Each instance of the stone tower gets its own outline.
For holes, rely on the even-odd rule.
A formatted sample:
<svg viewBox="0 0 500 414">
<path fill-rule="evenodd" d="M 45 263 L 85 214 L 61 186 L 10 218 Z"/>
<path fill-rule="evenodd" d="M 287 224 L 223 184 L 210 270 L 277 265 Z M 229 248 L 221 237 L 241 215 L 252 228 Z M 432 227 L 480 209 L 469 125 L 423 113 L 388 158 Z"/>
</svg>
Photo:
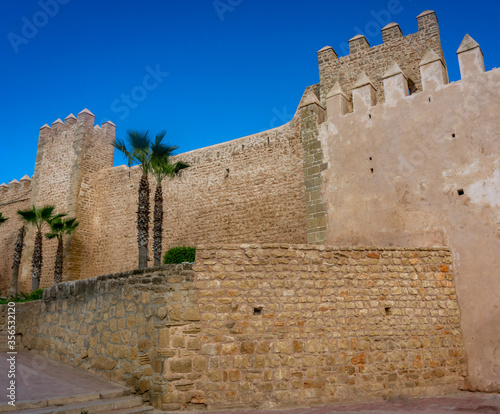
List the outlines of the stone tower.
<svg viewBox="0 0 500 414">
<path fill-rule="evenodd" d="M 76 217 L 80 224 L 78 230 L 74 235 L 65 237 L 64 280 L 71 274 L 71 279 L 79 279 L 82 272 L 81 268 L 90 258 L 90 253 L 92 234 L 94 198 L 92 182 L 93 173 L 113 165 L 115 132 L 116 127 L 111 121 L 105 122 L 102 126 L 94 125 L 95 116 L 85 108 L 76 118 L 72 113 L 63 121 L 59 118 L 50 126 L 46 124 L 40 128 L 34 177 L 32 181 L 31 204 L 38 206 L 55 205 L 57 213 L 65 212 L 70 217 Z M 56 249 L 55 242 L 44 240 L 44 268 L 40 286 L 44 287 L 53 284 L 51 271 Z M 26 237 L 28 244 L 24 254 L 20 283 L 25 289 L 31 285 L 31 256 L 33 249 L 33 237 Z"/>
</svg>

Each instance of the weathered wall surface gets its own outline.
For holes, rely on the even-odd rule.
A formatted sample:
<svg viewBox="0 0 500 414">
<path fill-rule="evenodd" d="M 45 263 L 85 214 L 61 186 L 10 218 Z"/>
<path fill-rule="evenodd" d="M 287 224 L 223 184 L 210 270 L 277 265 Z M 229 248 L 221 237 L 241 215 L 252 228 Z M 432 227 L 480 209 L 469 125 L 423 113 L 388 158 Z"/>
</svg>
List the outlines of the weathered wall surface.
<svg viewBox="0 0 500 414">
<path fill-rule="evenodd" d="M 94 125 L 95 116 L 89 110 L 84 110 L 78 114 L 78 118 L 71 114 L 63 122 L 59 119 L 52 123 L 51 127 L 44 125 L 40 130 L 35 170 L 32 182 L 32 190 L 30 203 L 40 207 L 46 205 L 54 205 L 57 213 L 67 213 L 69 217 L 77 217 L 80 224 L 76 233 L 65 237 L 64 275 L 66 279 L 70 274 L 72 279 L 81 278 L 84 272 L 83 265 L 91 261 L 91 247 L 94 206 L 95 200 L 91 183 L 92 175 L 104 168 L 112 166 L 114 149 L 111 144 L 114 140 L 115 126 L 109 122 L 104 123 L 102 128 Z M 34 229 L 28 228 L 20 276 L 20 284 L 23 291 L 29 291 L 31 287 L 31 268 L 30 264 L 34 245 Z M 40 287 L 52 286 L 57 241 L 45 239 L 43 245 L 44 264 Z"/>
<path fill-rule="evenodd" d="M 295 405 L 313 405 L 349 398 L 377 398 L 401 395 L 433 395 L 456 391 L 464 381 L 465 363 L 450 252 L 445 248 L 331 248 L 318 246 L 270 244 L 198 247 L 196 265 L 173 265 L 64 283 L 45 290 L 43 301 L 17 304 L 16 321 L 19 345 L 112 380 L 126 384 L 157 407 L 165 410 L 234 407 L 281 407 Z"/>
<path fill-rule="evenodd" d="M 277 242 L 302 243 L 306 241 L 305 196 L 303 169 L 303 151 L 300 132 L 300 124 L 295 119 L 289 123 L 273 130 L 179 155 L 178 157 L 193 166 L 182 173 L 182 177 L 165 181 L 163 185 L 165 213 L 163 239 L 164 250 L 174 246 L 207 243 Z M 97 201 L 94 216 L 93 259 L 87 268 L 86 277 L 134 268 L 137 264 L 136 220 L 137 192 L 140 176 L 140 169 L 121 166 L 100 171 L 93 181 Z M 151 206 L 154 206 L 154 190 L 156 183 L 151 179 Z M 150 258 L 152 258 L 152 237 L 150 243 Z"/>
<path fill-rule="evenodd" d="M 107 379 L 128 385 L 146 400 L 158 406 L 160 397 L 167 393 L 167 387 L 185 387 L 185 367 L 180 362 L 185 360 L 181 358 L 188 354 L 195 362 L 200 343 L 196 337 L 199 331 L 199 320 L 193 288 L 193 273 L 190 265 L 168 265 L 162 268 L 142 272 L 138 271 L 111 275 L 60 284 L 44 290 L 44 300 L 40 301 L 16 304 L 16 322 L 18 349 L 22 347 L 38 351 L 51 358 L 96 374 Z M 196 399 L 197 394 L 193 393 L 187 404 L 198 406 L 204 402 Z M 170 374 L 163 373 L 164 362 L 168 359 L 171 365 Z M 177 348 L 179 339 L 188 348 L 182 349 Z M 171 331 L 174 348 L 170 347 Z M 1 305 L 3 313 L 7 305 Z M 176 368 L 176 361 L 181 365 Z M 191 382 L 195 374 L 191 374 Z"/>
<path fill-rule="evenodd" d="M 0 186 L 0 212 L 9 219 L 1 225 L 0 230 L 0 293 L 6 294 L 10 286 L 15 243 L 16 243 L 18 232 L 22 225 L 23 225 L 17 214 L 17 210 L 23 210 L 30 207 L 31 187 L 31 181 L 27 176 L 19 181 L 16 180 L 7 186 Z"/>
<path fill-rule="evenodd" d="M 247 245 L 198 248 L 195 270 L 201 320 L 201 354 L 209 356 L 207 372 L 198 388 L 206 389 L 209 406 L 225 407 L 244 406 L 262 406 L 270 407 L 317 404 L 344 398 L 398 395 L 419 395 L 440 394 L 457 389 L 463 380 L 465 362 L 460 331 L 460 317 L 454 287 L 450 253 L 446 248 L 408 249 L 330 248 L 322 246 Z"/>
<path fill-rule="evenodd" d="M 318 52 L 319 73 L 320 81 L 320 100 L 323 105 L 326 101 L 326 97 L 335 82 L 338 82 L 350 98 L 352 88 L 361 72 L 365 72 L 372 81 L 377 91 L 377 99 L 382 102 L 384 101 L 383 75 L 391 63 L 395 60 L 409 78 L 409 87 L 413 92 L 422 91 L 422 85 L 419 67 L 420 62 L 429 49 L 434 50 L 444 61 L 443 52 L 441 46 L 438 22 L 436 14 L 428 10 L 417 17 L 419 31 L 403 37 L 398 25 L 382 29 L 384 43 L 370 48 L 364 37 L 350 39 L 350 54 L 339 58 L 334 50 L 330 47 L 325 47 Z"/>
<path fill-rule="evenodd" d="M 338 104 L 328 107 L 327 122 L 320 126 L 323 155 L 329 167 L 323 172 L 322 198 L 328 206 L 326 244 L 346 246 L 361 245 L 431 246 L 445 244 L 452 247 L 457 278 L 457 290 L 462 312 L 462 323 L 468 359 L 470 388 L 491 391 L 500 391 L 500 367 L 498 360 L 500 349 L 500 310 L 497 305 L 500 286 L 498 275 L 500 243 L 500 173 L 500 71 L 496 69 L 485 73 L 480 50 L 478 46 L 460 56 L 461 72 L 470 74 L 460 81 L 442 85 L 439 60 L 428 64 L 428 88 L 417 94 L 396 99 L 391 103 L 354 107 L 354 112 L 343 115 Z"/>
</svg>

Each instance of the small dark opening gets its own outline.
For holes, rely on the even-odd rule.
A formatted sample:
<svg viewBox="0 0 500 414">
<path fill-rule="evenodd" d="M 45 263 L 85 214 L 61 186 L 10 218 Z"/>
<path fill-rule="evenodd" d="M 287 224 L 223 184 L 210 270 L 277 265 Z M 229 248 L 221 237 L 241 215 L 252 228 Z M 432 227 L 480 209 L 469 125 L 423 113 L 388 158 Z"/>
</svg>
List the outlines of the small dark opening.
<svg viewBox="0 0 500 414">
<path fill-rule="evenodd" d="M 228 178 L 229 176 L 229 171 L 230 173 L 229 167 L 227 170 L 226 168 L 225 178 Z"/>
<path fill-rule="evenodd" d="M 369 157 L 370 162 L 372 159 L 372 157 Z"/>
<path fill-rule="evenodd" d="M 267 144 L 270 145 L 270 140 L 271 139 L 267 138 Z"/>
<path fill-rule="evenodd" d="M 261 315 L 262 313 L 263 308 L 261 307 L 255 307 L 253 311 L 253 314 L 256 315 Z"/>
<path fill-rule="evenodd" d="M 371 168 L 370 169 L 371 174 L 373 174 L 374 170 L 375 169 Z"/>
<path fill-rule="evenodd" d="M 428 100 L 428 102 L 431 102 L 432 101 L 432 97 L 429 97 Z"/>
<path fill-rule="evenodd" d="M 457 192 L 459 196 L 465 195 L 464 194 L 464 190 L 462 189 L 458 189 Z"/>
<path fill-rule="evenodd" d="M 456 134 L 454 133 L 452 133 L 452 138 L 455 138 L 456 136 Z"/>
<path fill-rule="evenodd" d="M 390 315 L 391 313 L 391 309 L 390 307 L 386 307 L 384 308 L 385 312 L 386 315 Z"/>
<path fill-rule="evenodd" d="M 372 117 L 371 113 L 368 114 L 370 120 Z"/>
<path fill-rule="evenodd" d="M 244 149 L 244 145 L 242 145 L 242 152 Z"/>
</svg>

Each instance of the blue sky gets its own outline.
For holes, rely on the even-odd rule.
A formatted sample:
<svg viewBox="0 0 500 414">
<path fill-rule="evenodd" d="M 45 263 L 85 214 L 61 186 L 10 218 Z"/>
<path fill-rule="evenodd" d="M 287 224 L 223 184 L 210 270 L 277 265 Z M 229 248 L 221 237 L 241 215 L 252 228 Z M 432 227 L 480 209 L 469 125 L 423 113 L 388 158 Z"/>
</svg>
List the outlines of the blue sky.
<svg viewBox="0 0 500 414">
<path fill-rule="evenodd" d="M 123 137 L 128 129 L 167 130 L 168 141 L 179 146 L 182 152 L 226 141 L 279 126 L 291 119 L 306 86 L 319 82 L 316 51 L 329 44 L 342 56 L 348 39 L 362 32 L 373 46 L 382 42 L 379 30 L 389 20 L 399 23 L 404 35 L 417 31 L 416 16 L 425 10 L 436 10 L 440 24 L 441 36 L 451 82 L 460 78 L 455 52 L 467 32 L 482 46 L 487 70 L 500 65 L 498 19 L 500 4 L 490 0 L 452 1 L 391 0 L 346 2 L 327 0 L 141 0 L 11 0 L 0 3 L 0 57 L 0 92 L 3 99 L 0 115 L 0 183 L 33 174 L 39 127 L 87 108 L 95 114 L 97 124 L 111 119 L 117 126 L 117 136 Z M 115 165 L 124 164 L 123 158 L 115 153 Z"/>
</svg>

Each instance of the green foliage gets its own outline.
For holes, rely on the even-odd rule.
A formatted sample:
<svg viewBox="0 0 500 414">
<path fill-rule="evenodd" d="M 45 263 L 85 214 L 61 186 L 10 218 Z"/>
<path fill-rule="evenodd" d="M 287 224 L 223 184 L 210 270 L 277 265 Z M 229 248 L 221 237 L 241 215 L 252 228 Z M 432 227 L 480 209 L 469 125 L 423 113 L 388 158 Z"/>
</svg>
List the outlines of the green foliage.
<svg viewBox="0 0 500 414">
<path fill-rule="evenodd" d="M 66 219 L 59 215 L 48 221 L 51 231 L 45 235 L 49 239 L 56 238 L 61 239 L 65 234 L 69 234 L 73 233 L 80 223 L 74 218 L 70 218 Z"/>
<path fill-rule="evenodd" d="M 25 302 L 38 300 L 42 299 L 43 295 L 43 289 L 38 289 L 28 294 L 24 293 L 20 293 L 15 296 L 11 297 L 7 299 L 0 299 L 0 304 L 6 304 L 10 302 Z"/>
<path fill-rule="evenodd" d="M 161 159 L 170 156 L 178 147 L 163 143 L 162 141 L 166 133 L 165 131 L 160 132 L 153 138 L 148 131 L 128 130 L 126 139 L 124 140 L 117 138 L 113 144 L 113 146 L 123 153 L 128 163 L 129 167 L 133 165 L 139 164 L 143 172 L 147 175 L 152 169 L 152 165 L 153 159 L 157 158 Z"/>
<path fill-rule="evenodd" d="M 8 218 L 4 217 L 2 212 L 0 212 L 0 224 L 1 224 L 8 220 Z"/>
<path fill-rule="evenodd" d="M 18 210 L 17 213 L 25 223 L 30 224 L 36 227 L 38 231 L 41 231 L 44 224 L 49 222 L 53 219 L 59 217 L 63 217 L 67 214 L 58 214 L 53 217 L 53 211 L 55 210 L 55 206 L 44 206 L 39 208 L 33 205 L 31 209 L 23 210 Z"/>
<path fill-rule="evenodd" d="M 163 264 L 178 264 L 184 262 L 194 262 L 195 258 L 196 248 L 194 247 L 174 247 L 165 252 L 163 259 Z"/>
</svg>

